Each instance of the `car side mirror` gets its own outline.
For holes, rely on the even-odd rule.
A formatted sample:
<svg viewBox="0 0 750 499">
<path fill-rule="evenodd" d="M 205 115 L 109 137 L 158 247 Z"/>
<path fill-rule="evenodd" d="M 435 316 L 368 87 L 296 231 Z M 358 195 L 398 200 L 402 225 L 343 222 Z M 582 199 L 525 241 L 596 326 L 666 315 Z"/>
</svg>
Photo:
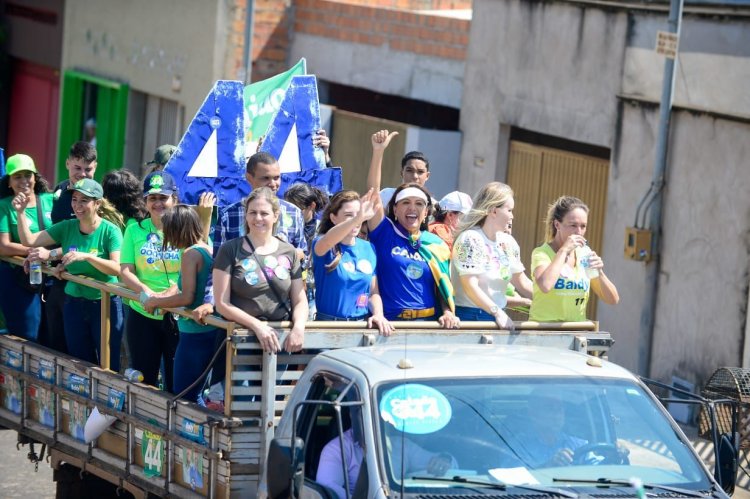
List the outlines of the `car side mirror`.
<svg viewBox="0 0 750 499">
<path fill-rule="evenodd" d="M 294 441 L 293 452 L 290 438 L 274 438 L 271 442 L 266 467 L 269 499 L 286 499 L 290 497 L 299 498 L 304 478 L 304 441 L 297 437 Z"/>
<path fill-rule="evenodd" d="M 715 472 L 715 478 L 725 492 L 731 496 L 735 488 L 738 466 L 738 462 L 739 434 L 724 433 L 719 436 L 718 451 L 718 460 Z"/>
</svg>

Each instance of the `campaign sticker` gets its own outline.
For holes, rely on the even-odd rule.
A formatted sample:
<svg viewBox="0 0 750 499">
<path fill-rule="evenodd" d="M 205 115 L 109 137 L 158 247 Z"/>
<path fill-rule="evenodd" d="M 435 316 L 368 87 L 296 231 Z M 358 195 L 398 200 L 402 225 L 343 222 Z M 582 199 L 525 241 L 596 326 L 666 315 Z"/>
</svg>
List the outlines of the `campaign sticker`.
<svg viewBox="0 0 750 499">
<path fill-rule="evenodd" d="M 222 123 L 221 119 L 217 116 L 210 117 L 209 124 L 212 129 L 217 129 L 221 127 L 221 123 Z"/>
<path fill-rule="evenodd" d="M 279 266 L 275 268 L 274 272 L 277 278 L 281 280 L 285 280 L 289 278 L 290 276 L 289 271 L 285 268 L 281 266 Z"/>
<path fill-rule="evenodd" d="M 274 269 L 278 264 L 277 258 L 272 255 L 269 255 L 264 257 L 263 262 L 266 267 Z"/>
<path fill-rule="evenodd" d="M 38 372 L 38 376 L 40 379 L 52 384 L 55 382 L 55 371 L 54 364 L 52 361 L 45 359 L 40 359 L 39 364 Z"/>
<path fill-rule="evenodd" d="M 19 370 L 22 369 L 23 363 L 23 357 L 21 353 L 10 350 L 6 350 L 5 362 L 6 366 Z"/>
<path fill-rule="evenodd" d="M 356 307 L 361 308 L 363 308 L 367 307 L 368 303 L 368 294 L 364 293 L 359 295 L 356 301 Z"/>
<path fill-rule="evenodd" d="M 110 387 L 108 395 L 107 406 L 112 409 L 120 411 L 123 409 L 125 400 L 125 393 Z"/>
<path fill-rule="evenodd" d="M 247 273 L 246 271 L 244 278 L 247 284 L 253 286 L 259 283 L 259 278 L 256 272 L 252 271 L 248 271 Z"/>
<path fill-rule="evenodd" d="M 183 448 L 181 449 L 183 481 L 189 485 L 193 490 L 203 488 L 203 460 L 200 454 L 188 448 Z"/>
<path fill-rule="evenodd" d="M 88 378 L 75 374 L 69 374 L 67 382 L 67 389 L 75 393 L 88 397 L 89 395 L 89 382 Z"/>
<path fill-rule="evenodd" d="M 291 261 L 288 256 L 282 255 L 278 257 L 278 265 L 288 270 L 291 270 L 291 265 L 292 267 Z"/>
<path fill-rule="evenodd" d="M 248 271 L 254 271 L 257 267 L 257 265 L 254 259 L 248 258 L 244 258 L 240 263 L 241 267 L 245 270 Z"/>
<path fill-rule="evenodd" d="M 418 279 L 422 277 L 423 273 L 423 268 L 419 265 L 414 263 L 410 263 L 406 269 L 406 273 L 409 278 L 414 279 Z"/>
<path fill-rule="evenodd" d="M 368 260 L 359 260 L 356 265 L 357 269 L 361 272 L 365 274 L 372 274 L 373 272 L 373 268 L 371 262 Z"/>
<path fill-rule="evenodd" d="M 452 416 L 452 408 L 446 397 L 436 389 L 422 384 L 404 384 L 391 389 L 382 397 L 379 406 L 380 414 L 382 419 L 400 431 L 412 434 L 428 434 L 438 431 L 447 425 Z"/>
<path fill-rule="evenodd" d="M 355 269 L 355 267 L 354 263 L 350 261 L 342 262 L 342 266 L 346 272 L 350 273 L 354 273 Z"/>
<path fill-rule="evenodd" d="M 201 443 L 205 443 L 203 426 L 187 418 L 184 418 L 181 426 L 180 433 L 184 437 L 196 442 Z"/>
</svg>

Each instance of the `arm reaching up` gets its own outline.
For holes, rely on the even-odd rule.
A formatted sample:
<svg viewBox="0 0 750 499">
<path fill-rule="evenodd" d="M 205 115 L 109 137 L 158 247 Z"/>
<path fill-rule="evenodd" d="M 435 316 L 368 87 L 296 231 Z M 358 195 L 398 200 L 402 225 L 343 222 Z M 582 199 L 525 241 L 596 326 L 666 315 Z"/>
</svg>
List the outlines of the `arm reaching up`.
<svg viewBox="0 0 750 499">
<path fill-rule="evenodd" d="M 382 165 L 382 161 L 385 150 L 398 132 L 390 132 L 387 130 L 380 130 L 371 136 L 371 144 L 373 149 L 369 172 L 368 173 L 367 186 L 368 190 L 372 189 L 377 194 L 379 194 L 381 187 Z M 368 222 L 368 228 L 371 230 L 378 226 L 384 217 L 384 208 L 380 202 L 374 216 Z"/>
</svg>

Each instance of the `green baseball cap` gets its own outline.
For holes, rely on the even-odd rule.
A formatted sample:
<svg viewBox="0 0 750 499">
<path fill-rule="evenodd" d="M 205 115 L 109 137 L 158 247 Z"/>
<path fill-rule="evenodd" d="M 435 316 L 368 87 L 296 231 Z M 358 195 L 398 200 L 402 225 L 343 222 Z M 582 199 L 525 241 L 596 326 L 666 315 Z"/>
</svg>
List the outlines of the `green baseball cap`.
<svg viewBox="0 0 750 499">
<path fill-rule="evenodd" d="M 73 184 L 72 189 L 81 193 L 88 197 L 95 199 L 101 199 L 103 196 L 103 190 L 101 185 L 96 181 L 92 179 L 84 178 Z"/>
<path fill-rule="evenodd" d="M 21 171 L 29 171 L 34 173 L 38 173 L 33 160 L 30 156 L 23 154 L 17 154 L 8 158 L 6 165 L 6 174 L 9 176 Z"/>
<path fill-rule="evenodd" d="M 175 151 L 177 146 L 165 144 L 158 147 L 155 152 L 153 160 L 149 161 L 146 165 L 151 165 L 156 164 L 165 165 L 169 160 Z"/>
</svg>

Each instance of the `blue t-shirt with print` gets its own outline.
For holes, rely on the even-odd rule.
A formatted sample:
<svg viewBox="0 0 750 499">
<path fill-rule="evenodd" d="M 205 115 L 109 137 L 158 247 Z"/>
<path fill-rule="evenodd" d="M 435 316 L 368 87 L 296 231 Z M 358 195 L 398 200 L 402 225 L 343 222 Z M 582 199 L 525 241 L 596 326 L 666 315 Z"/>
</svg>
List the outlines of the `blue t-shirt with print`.
<svg viewBox="0 0 750 499">
<path fill-rule="evenodd" d="M 325 266 L 331 263 L 335 257 L 334 248 L 319 257 L 313 250 L 313 265 L 316 288 L 316 294 L 315 301 L 317 310 L 322 313 L 341 318 L 358 318 L 367 314 L 372 277 L 376 274 L 376 256 L 372 246 L 369 242 L 356 238 L 353 246 L 340 244 L 341 258 L 336 268 L 330 271 L 326 270 Z M 312 247 L 314 248 L 320 237 L 314 240 Z"/>
<path fill-rule="evenodd" d="M 370 241 L 374 247 L 377 259 L 379 263 L 378 276 L 379 289 L 383 304 L 385 317 L 390 320 L 397 320 L 400 313 L 405 309 L 427 309 L 435 307 L 437 314 L 436 289 L 434 279 L 428 265 L 410 241 L 398 234 L 393 222 L 386 216 L 375 229 L 370 232 Z"/>
</svg>

